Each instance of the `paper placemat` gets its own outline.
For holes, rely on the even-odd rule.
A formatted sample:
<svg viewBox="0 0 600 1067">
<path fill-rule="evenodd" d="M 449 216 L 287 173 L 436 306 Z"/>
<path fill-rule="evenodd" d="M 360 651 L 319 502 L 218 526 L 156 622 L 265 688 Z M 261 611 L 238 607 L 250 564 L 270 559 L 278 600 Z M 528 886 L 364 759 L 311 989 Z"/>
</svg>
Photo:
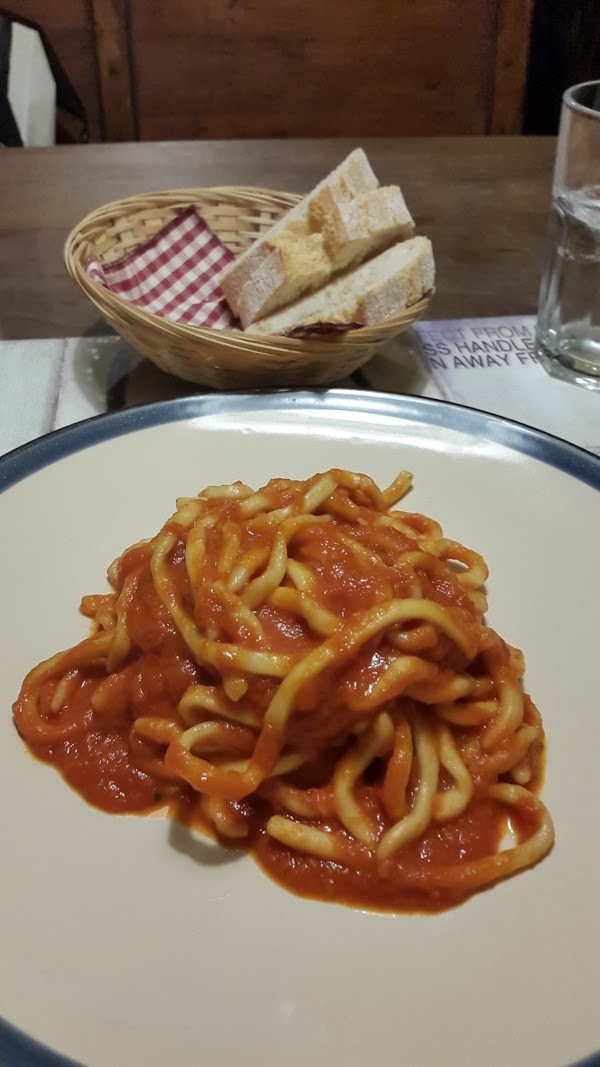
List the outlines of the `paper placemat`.
<svg viewBox="0 0 600 1067">
<path fill-rule="evenodd" d="M 359 374 L 365 387 L 384 391 L 426 396 L 476 408 L 512 419 L 556 435 L 600 454 L 600 394 L 549 376 L 535 355 L 535 316 L 421 322 L 385 346 Z"/>
<path fill-rule="evenodd" d="M 549 377 L 536 358 L 534 348 L 534 316 L 420 322 L 381 349 L 368 365 L 340 385 L 441 399 L 498 414 L 558 435 L 600 455 L 600 394 Z M 148 402 L 196 394 L 204 390 L 162 372 L 138 354 L 119 337 L 111 334 L 103 337 L 40 340 L 0 341 L 0 454 L 55 429 L 98 414 Z"/>
</svg>

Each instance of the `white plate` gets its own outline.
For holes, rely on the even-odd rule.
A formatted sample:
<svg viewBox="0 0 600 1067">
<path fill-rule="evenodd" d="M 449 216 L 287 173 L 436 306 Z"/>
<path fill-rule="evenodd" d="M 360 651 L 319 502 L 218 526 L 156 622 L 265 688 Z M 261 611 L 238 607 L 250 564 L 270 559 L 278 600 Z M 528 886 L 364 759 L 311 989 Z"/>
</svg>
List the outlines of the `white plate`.
<svg viewBox="0 0 600 1067">
<path fill-rule="evenodd" d="M 91 1067 L 186 1064 L 304 1067 L 326 1064 L 429 1067 L 433 1064 L 562 1067 L 600 1047 L 599 857 L 600 823 L 600 716 L 598 712 L 600 461 L 572 446 L 490 416 L 435 402 L 337 391 L 206 398 L 167 403 L 84 423 L 27 447 L 0 461 L 2 636 L 0 744 L 0 908 L 1 1010 L 9 1024 L 0 1031 L 1 1064 L 58 1062 L 16 1034 L 12 1027 Z M 416 474 L 409 506 L 438 518 L 449 535 L 482 552 L 491 566 L 489 622 L 527 655 L 527 686 L 541 708 L 549 743 L 544 797 L 556 822 L 557 844 L 545 861 L 448 912 L 432 916 L 381 915 L 297 898 L 272 883 L 250 859 L 202 846 L 190 855 L 174 823 L 105 815 L 85 805 L 55 772 L 31 759 L 11 724 L 10 705 L 29 666 L 87 632 L 76 610 L 82 593 L 104 590 L 106 564 L 126 546 L 157 531 L 178 496 L 237 478 L 258 486 L 275 474 L 303 477 L 335 465 L 364 471 L 384 485 L 404 466 Z"/>
</svg>

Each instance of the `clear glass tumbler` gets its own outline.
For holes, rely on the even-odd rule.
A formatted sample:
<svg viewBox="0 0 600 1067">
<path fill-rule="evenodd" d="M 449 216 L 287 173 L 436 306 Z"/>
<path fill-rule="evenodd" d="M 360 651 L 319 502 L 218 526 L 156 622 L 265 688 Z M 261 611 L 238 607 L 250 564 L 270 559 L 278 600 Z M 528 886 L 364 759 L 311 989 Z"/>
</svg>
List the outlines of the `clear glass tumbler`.
<svg viewBox="0 0 600 1067">
<path fill-rule="evenodd" d="M 600 390 L 600 80 L 574 86 L 564 92 L 553 184 L 553 195 L 546 254 L 541 284 L 536 334 L 538 354 L 547 371 L 552 375 L 592 389 Z"/>
</svg>

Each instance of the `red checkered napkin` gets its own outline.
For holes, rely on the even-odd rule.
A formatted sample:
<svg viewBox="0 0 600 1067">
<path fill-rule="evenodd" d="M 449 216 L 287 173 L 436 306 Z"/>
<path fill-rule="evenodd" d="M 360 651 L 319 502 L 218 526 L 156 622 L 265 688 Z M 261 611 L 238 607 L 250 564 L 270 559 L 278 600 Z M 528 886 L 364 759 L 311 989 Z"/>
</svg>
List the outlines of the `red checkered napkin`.
<svg viewBox="0 0 600 1067">
<path fill-rule="evenodd" d="M 84 264 L 88 276 L 122 298 L 155 315 L 194 326 L 227 329 L 239 328 L 239 324 L 226 301 L 218 283 L 220 272 L 235 258 L 200 216 L 194 207 L 190 206 L 177 214 L 169 223 L 148 240 L 109 264 L 102 264 L 96 256 L 91 258 Z"/>
</svg>

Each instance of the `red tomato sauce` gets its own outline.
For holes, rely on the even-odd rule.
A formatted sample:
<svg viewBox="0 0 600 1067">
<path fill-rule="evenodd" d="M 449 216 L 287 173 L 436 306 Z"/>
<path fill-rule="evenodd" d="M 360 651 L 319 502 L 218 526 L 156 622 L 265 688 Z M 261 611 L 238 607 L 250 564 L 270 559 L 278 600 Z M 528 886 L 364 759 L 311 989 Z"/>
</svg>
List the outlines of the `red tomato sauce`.
<svg viewBox="0 0 600 1067">
<path fill-rule="evenodd" d="M 128 741 L 133 720 L 140 716 L 174 718 L 179 701 L 190 684 L 215 684 L 219 677 L 199 668 L 159 599 L 151 577 L 148 548 L 144 545 L 128 550 L 115 568 L 117 594 L 130 574 L 137 574 L 137 588 L 127 608 L 127 630 L 136 654 L 114 675 L 102 712 L 91 706 L 94 689 L 108 677 L 100 666 L 90 667 L 67 701 L 67 708 L 84 724 L 80 732 L 61 741 L 28 740 L 30 751 L 39 759 L 54 766 L 69 785 L 90 804 L 112 814 L 147 814 L 166 804 L 173 818 L 207 831 L 196 795 L 184 784 L 175 784 L 138 766 Z M 432 823 L 422 836 L 380 866 L 366 850 L 355 870 L 289 849 L 268 835 L 264 826 L 276 809 L 259 796 L 242 801 L 237 807 L 249 818 L 250 830 L 245 847 L 271 879 L 298 895 L 365 908 L 393 911 L 438 911 L 458 903 L 474 892 L 461 884 L 461 865 L 495 854 L 506 825 L 506 807 L 477 793 L 465 812 L 449 823 Z M 296 534 L 296 558 L 309 564 L 317 577 L 320 604 L 341 618 L 351 620 L 356 613 L 373 607 L 384 588 L 391 598 L 411 597 L 411 572 L 382 562 L 360 563 L 344 541 L 344 522 L 313 526 Z M 325 747 L 343 743 L 356 715 L 336 697 L 340 683 L 339 670 L 325 670 L 314 685 L 303 687 L 285 739 L 291 746 Z M 256 614 L 267 636 L 270 653 L 303 655 L 321 643 L 301 617 L 266 605 Z M 223 608 L 213 595 L 194 605 L 186 575 L 183 532 L 176 522 L 167 527 L 177 540 L 168 565 L 188 611 L 204 623 L 221 623 Z M 449 570 L 444 581 L 422 574 L 423 596 L 449 606 L 469 624 L 475 619 L 474 609 L 464 589 Z M 341 685 L 367 692 L 387 662 L 368 642 L 345 670 Z M 434 647 L 419 654 L 451 670 L 464 669 L 465 657 L 442 633 Z M 455 866 L 457 875 L 451 889 L 427 890 L 426 873 Z M 415 546 L 403 533 L 386 525 L 391 560 Z M 269 677 L 252 683 L 258 706 L 266 707 L 279 682 Z M 533 830 L 524 815 L 512 818 L 517 834 L 527 837 Z M 537 750 L 532 765 L 536 792 L 541 783 L 542 753 Z M 223 639 L 247 645 L 251 638 L 242 626 Z M 242 542 L 240 552 L 261 547 L 261 533 Z M 366 785 L 365 799 L 381 822 L 382 813 Z M 41 689 L 39 705 L 48 712 L 51 693 Z M 234 511 L 232 502 L 221 504 L 223 524 Z M 332 772 L 332 754 L 323 758 L 323 774 Z M 111 597 L 97 597 L 96 601 L 109 605 Z M 19 727 L 19 706 L 17 701 L 14 718 Z M 337 822 L 331 828 L 345 833 Z"/>
</svg>

